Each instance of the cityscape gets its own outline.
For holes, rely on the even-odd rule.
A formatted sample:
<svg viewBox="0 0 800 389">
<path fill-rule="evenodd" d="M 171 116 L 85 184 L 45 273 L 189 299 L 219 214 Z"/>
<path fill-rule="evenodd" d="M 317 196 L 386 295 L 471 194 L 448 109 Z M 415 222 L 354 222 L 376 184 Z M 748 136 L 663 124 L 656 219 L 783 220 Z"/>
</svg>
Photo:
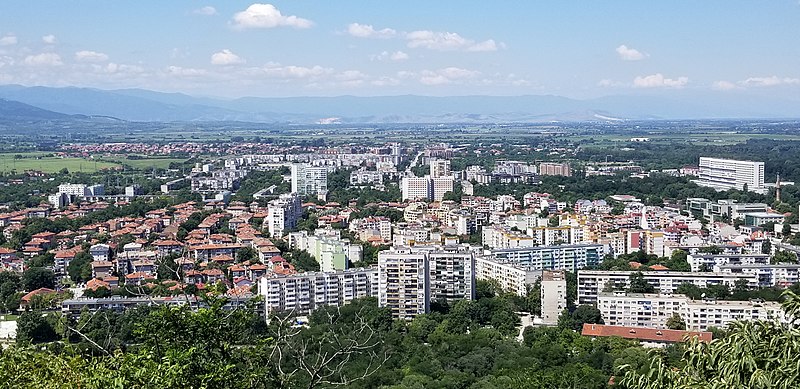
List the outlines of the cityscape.
<svg viewBox="0 0 800 389">
<path fill-rule="evenodd" d="M 61 3 L 37 1 L 0 5 L 0 67 L 0 386 L 18 388 L 554 388 L 794 388 L 800 386 L 795 356 L 800 350 L 800 110 L 796 49 L 720 66 L 706 53 L 679 61 L 662 58 L 677 48 L 655 36 L 665 28 L 660 18 L 598 34 L 597 45 L 583 57 L 597 64 L 576 77 L 577 57 L 553 51 L 553 63 L 543 66 L 530 52 L 551 49 L 518 39 L 511 31 L 537 32 L 517 12 L 550 26 L 543 5 L 502 5 L 482 11 L 470 3 L 439 21 L 457 3 L 435 4 L 417 21 L 411 8 L 423 5 L 341 5 L 348 13 L 325 4 L 191 3 L 122 4 L 115 11 L 94 0 L 67 10 Z M 784 33 L 796 32 L 800 5 L 763 5 L 775 23 L 753 37 L 785 42 Z M 721 45 L 719 56 L 738 41 L 755 56 L 763 48 L 739 34 L 722 44 L 699 15 L 676 21 L 697 28 L 700 42 Z M 129 18 L 160 10 L 177 22 L 141 33 L 152 46 L 121 36 L 131 29 Z M 609 6 L 620 18 L 644 11 L 711 13 L 710 4 Z M 762 5 L 743 1 L 722 12 L 730 16 L 754 11 Z M 550 4 L 588 19 L 599 8 Z M 551 43 L 575 49 L 586 44 L 555 36 Z M 476 27 L 477 15 L 508 20 Z M 92 27 L 108 29 L 110 37 L 89 38 Z M 26 27 L 19 21 L 38 12 L 44 19 Z M 253 49 L 258 44 L 281 52 L 270 56 Z M 757 65 L 774 77 L 746 74 Z M 653 65 L 676 72 L 672 77 L 651 71 Z M 87 26 L 64 24 L 70 14 Z M 639 27 L 643 35 L 619 40 Z"/>
</svg>

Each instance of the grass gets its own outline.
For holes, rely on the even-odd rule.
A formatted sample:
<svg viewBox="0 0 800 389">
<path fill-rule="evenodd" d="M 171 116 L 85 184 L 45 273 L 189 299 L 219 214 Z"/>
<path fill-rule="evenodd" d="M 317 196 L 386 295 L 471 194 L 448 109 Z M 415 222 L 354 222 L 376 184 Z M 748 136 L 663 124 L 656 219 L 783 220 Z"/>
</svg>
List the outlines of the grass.
<svg viewBox="0 0 800 389">
<path fill-rule="evenodd" d="M 0 314 L 0 321 L 15 321 L 18 319 L 18 315 L 8 314 Z"/>
<path fill-rule="evenodd" d="M 83 172 L 92 173 L 104 169 L 115 168 L 121 165 L 112 162 L 96 161 L 76 157 L 63 158 L 52 156 L 45 156 L 51 153 L 37 152 L 28 152 L 24 153 L 4 153 L 0 154 L 0 172 L 9 172 L 13 170 L 19 173 L 28 170 L 38 170 L 47 173 L 55 173 L 66 167 L 71 172 Z"/>
<path fill-rule="evenodd" d="M 179 158 L 168 158 L 146 157 L 142 157 L 142 159 L 128 159 L 124 157 L 105 157 L 101 160 L 129 166 L 134 169 L 141 170 L 147 170 L 155 168 L 158 169 L 167 169 L 171 163 L 184 163 L 187 159 Z"/>
</svg>

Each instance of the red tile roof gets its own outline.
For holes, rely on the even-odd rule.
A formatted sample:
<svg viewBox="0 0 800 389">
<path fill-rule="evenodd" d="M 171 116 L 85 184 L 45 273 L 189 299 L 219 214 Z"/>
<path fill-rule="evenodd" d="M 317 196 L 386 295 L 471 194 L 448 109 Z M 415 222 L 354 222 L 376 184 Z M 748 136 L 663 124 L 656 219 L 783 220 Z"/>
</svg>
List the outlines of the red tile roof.
<svg viewBox="0 0 800 389">
<path fill-rule="evenodd" d="M 673 343 L 683 342 L 685 337 L 698 337 L 703 341 L 712 341 L 712 332 L 699 332 L 680 330 L 659 329 L 643 327 L 614 326 L 598 324 L 583 324 L 582 335 L 586 336 L 605 337 L 615 336 L 627 339 L 636 339 L 642 341 L 651 341 Z"/>
</svg>

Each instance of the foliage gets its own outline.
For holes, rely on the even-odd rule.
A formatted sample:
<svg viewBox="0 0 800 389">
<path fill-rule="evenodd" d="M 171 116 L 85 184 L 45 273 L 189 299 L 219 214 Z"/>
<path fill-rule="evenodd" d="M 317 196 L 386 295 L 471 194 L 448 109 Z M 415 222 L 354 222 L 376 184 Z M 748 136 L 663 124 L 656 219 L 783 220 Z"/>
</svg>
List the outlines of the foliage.
<svg viewBox="0 0 800 389">
<path fill-rule="evenodd" d="M 31 291 L 41 288 L 48 288 L 52 289 L 55 288 L 55 276 L 52 270 L 41 267 L 31 267 L 23 272 L 22 279 L 22 285 L 24 290 Z"/>
<path fill-rule="evenodd" d="M 78 283 L 86 282 L 91 279 L 92 271 L 91 265 L 93 258 L 89 253 L 83 251 L 76 254 L 67 267 L 67 272 L 73 282 Z"/>
<path fill-rule="evenodd" d="M 675 313 L 667 320 L 666 325 L 668 329 L 677 330 L 685 330 L 686 328 L 686 324 L 679 314 Z"/>
<path fill-rule="evenodd" d="M 642 271 L 638 271 L 633 273 L 629 277 L 629 282 L 628 293 L 655 293 L 655 287 L 645 280 Z"/>
<path fill-rule="evenodd" d="M 584 324 L 603 324 L 602 316 L 600 312 L 596 307 L 589 305 L 581 305 L 571 312 L 567 309 L 558 317 L 558 327 L 564 329 L 570 329 L 576 331 L 580 331 Z"/>
</svg>

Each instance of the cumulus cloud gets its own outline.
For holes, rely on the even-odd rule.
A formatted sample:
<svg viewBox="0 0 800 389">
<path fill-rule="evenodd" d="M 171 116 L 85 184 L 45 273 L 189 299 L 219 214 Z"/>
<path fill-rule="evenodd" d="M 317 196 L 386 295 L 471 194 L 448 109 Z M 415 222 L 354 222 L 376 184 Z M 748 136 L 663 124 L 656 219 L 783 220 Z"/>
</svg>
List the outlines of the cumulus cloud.
<svg viewBox="0 0 800 389">
<path fill-rule="evenodd" d="M 774 75 L 769 77 L 751 77 L 738 83 L 744 86 L 765 87 L 775 86 L 782 85 L 793 85 L 800 84 L 800 79 L 784 77 L 782 78 Z"/>
<path fill-rule="evenodd" d="M 42 53 L 40 54 L 27 56 L 24 60 L 25 65 L 38 66 L 58 66 L 63 65 L 61 58 L 58 54 L 52 53 Z"/>
<path fill-rule="evenodd" d="M 48 44 L 54 44 L 56 43 L 56 39 L 55 35 L 50 34 L 42 37 L 42 39 L 43 43 Z"/>
<path fill-rule="evenodd" d="M 407 45 L 411 48 L 424 48 L 434 50 L 458 50 L 479 52 L 480 51 L 495 51 L 503 44 L 498 45 L 495 41 L 491 39 L 480 42 L 465 38 L 456 33 L 448 32 L 438 32 L 426 30 L 419 30 L 407 33 L 405 37 L 408 41 Z"/>
<path fill-rule="evenodd" d="M 401 51 L 392 52 L 389 58 L 393 61 L 399 61 L 406 60 L 410 57 L 409 56 L 408 54 Z"/>
<path fill-rule="evenodd" d="M 679 77 L 675 79 L 666 78 L 660 73 L 650 75 L 636 77 L 633 82 L 633 86 L 637 88 L 683 88 L 689 81 L 688 77 Z"/>
<path fill-rule="evenodd" d="M 449 67 L 433 71 L 427 70 L 421 71 L 420 83 L 427 85 L 436 85 L 449 84 L 461 80 L 471 78 L 478 76 L 481 72 L 455 67 Z"/>
<path fill-rule="evenodd" d="M 308 78 L 313 78 L 328 75 L 333 73 L 333 69 L 324 67 L 318 65 L 311 67 L 288 65 L 284 66 L 276 63 L 271 63 L 261 68 L 259 68 L 257 73 L 276 78 L 293 78 L 297 79 Z"/>
<path fill-rule="evenodd" d="M 215 15 L 217 14 L 217 10 L 212 6 L 205 6 L 194 10 L 193 13 L 196 14 L 200 15 L 209 16 Z"/>
<path fill-rule="evenodd" d="M 104 62 L 109 59 L 108 55 L 98 52 L 86 50 L 76 52 L 74 56 L 76 61 L 81 62 Z"/>
<path fill-rule="evenodd" d="M 612 87 L 617 86 L 620 84 L 610 79 L 601 79 L 597 84 L 598 87 Z"/>
<path fill-rule="evenodd" d="M 396 86 L 400 84 L 400 80 L 391 77 L 383 76 L 371 82 L 371 85 L 380 87 L 387 86 Z"/>
<path fill-rule="evenodd" d="M 643 59 L 647 57 L 648 55 L 637 50 L 633 48 L 630 48 L 625 45 L 621 45 L 615 49 L 620 58 L 621 59 L 627 61 L 638 61 Z"/>
<path fill-rule="evenodd" d="M 245 10 L 235 14 L 232 21 L 233 27 L 239 29 L 258 28 L 292 27 L 297 28 L 309 28 L 313 25 L 312 21 L 292 15 L 292 16 L 283 15 L 273 4 L 266 4 L 254 3 Z"/>
<path fill-rule="evenodd" d="M 246 62 L 245 60 L 228 49 L 223 49 L 222 51 L 212 54 L 211 59 L 211 64 L 216 65 L 231 65 L 242 64 Z"/>
<path fill-rule="evenodd" d="M 385 28 L 377 30 L 371 25 L 355 23 L 348 24 L 347 33 L 352 36 L 362 38 L 380 38 L 384 39 L 393 37 L 397 34 L 396 30 L 389 28 Z"/>
<path fill-rule="evenodd" d="M 712 85 L 712 89 L 717 90 L 724 91 L 736 89 L 739 87 L 734 83 L 729 81 L 721 80 L 719 81 L 715 81 Z"/>
<path fill-rule="evenodd" d="M 12 34 L 8 34 L 0 38 L 0 46 L 8 46 L 17 44 L 18 40 L 16 36 Z"/>
</svg>

